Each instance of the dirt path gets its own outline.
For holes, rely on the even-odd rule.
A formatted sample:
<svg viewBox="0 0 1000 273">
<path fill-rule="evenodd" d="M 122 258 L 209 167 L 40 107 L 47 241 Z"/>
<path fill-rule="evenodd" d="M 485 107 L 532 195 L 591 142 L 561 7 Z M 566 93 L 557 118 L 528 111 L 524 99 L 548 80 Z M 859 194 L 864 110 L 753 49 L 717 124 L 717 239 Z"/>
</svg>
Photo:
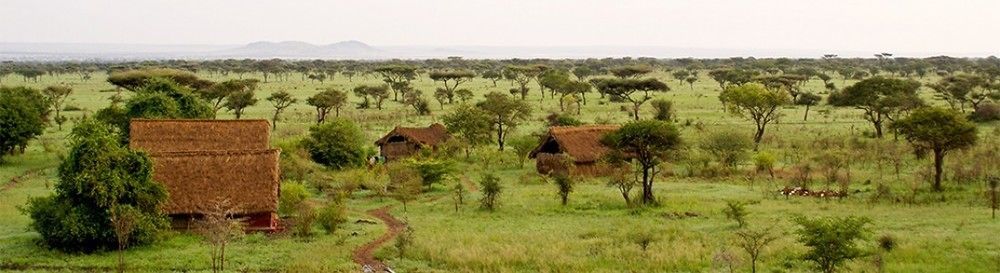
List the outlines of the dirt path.
<svg viewBox="0 0 1000 273">
<path fill-rule="evenodd" d="M 393 206 L 385 206 L 377 209 L 370 210 L 366 213 L 381 220 L 387 226 L 387 232 L 375 240 L 368 243 L 354 250 L 352 260 L 363 268 L 368 267 L 373 270 L 363 272 L 386 272 L 386 265 L 374 258 L 374 251 L 395 237 L 405 229 L 405 224 L 401 221 L 390 214 L 389 210 Z"/>
</svg>

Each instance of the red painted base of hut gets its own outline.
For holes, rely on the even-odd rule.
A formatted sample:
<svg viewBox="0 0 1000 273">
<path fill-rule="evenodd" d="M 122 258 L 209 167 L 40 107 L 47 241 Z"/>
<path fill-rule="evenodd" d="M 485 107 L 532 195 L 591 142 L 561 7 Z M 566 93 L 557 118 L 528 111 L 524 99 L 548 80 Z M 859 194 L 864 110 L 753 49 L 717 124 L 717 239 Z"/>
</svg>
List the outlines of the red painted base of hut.
<svg viewBox="0 0 1000 273">
<path fill-rule="evenodd" d="M 244 225 L 244 231 L 249 232 L 264 232 L 269 233 L 278 232 L 282 230 L 280 223 L 280 218 L 274 213 L 264 212 L 266 213 L 258 213 L 234 216 L 234 218 L 241 219 Z M 184 230 L 189 230 L 194 228 L 196 222 L 202 218 L 202 215 L 189 215 L 171 215 L 171 226 L 173 229 Z"/>
</svg>

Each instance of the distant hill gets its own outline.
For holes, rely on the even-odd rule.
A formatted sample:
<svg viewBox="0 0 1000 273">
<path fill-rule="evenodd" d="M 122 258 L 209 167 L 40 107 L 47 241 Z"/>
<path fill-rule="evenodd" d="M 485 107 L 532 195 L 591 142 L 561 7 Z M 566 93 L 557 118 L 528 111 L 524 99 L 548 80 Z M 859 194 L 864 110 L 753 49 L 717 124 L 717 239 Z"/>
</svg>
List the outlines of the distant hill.
<svg viewBox="0 0 1000 273">
<path fill-rule="evenodd" d="M 316 45 L 304 42 L 298 41 L 268 42 L 264 41 L 251 43 L 241 47 L 213 52 L 212 54 L 220 57 L 225 56 L 252 58 L 366 58 L 374 58 L 383 51 L 362 42 L 353 40 L 324 45 Z"/>
</svg>

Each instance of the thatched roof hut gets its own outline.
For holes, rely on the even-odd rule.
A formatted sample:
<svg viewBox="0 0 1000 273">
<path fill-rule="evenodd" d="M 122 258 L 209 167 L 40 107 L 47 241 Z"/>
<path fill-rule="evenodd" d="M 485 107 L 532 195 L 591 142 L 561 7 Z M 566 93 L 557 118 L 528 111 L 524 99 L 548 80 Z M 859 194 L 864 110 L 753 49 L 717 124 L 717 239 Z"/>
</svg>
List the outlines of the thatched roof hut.
<svg viewBox="0 0 1000 273">
<path fill-rule="evenodd" d="M 444 142 L 450 138 L 446 128 L 440 123 L 434 123 L 427 127 L 396 127 L 374 143 L 380 147 L 380 152 L 382 156 L 389 160 L 405 157 L 415 154 L 425 148 L 436 149 L 438 145 Z"/>
<path fill-rule="evenodd" d="M 148 152 L 154 163 L 154 180 L 164 185 L 170 196 L 162 210 L 175 219 L 175 226 L 182 226 L 210 211 L 217 201 L 226 200 L 237 216 L 247 218 L 249 229 L 270 230 L 277 228 L 276 216 L 280 186 L 279 150 L 269 147 L 270 126 L 266 120 L 149 120 L 135 119 L 130 124 L 130 147 Z"/>
<path fill-rule="evenodd" d="M 601 143 L 604 136 L 618 129 L 618 125 L 586 125 L 580 126 L 551 127 L 542 139 L 540 144 L 528 156 L 536 159 L 536 169 L 541 173 L 548 173 L 561 170 L 569 166 L 564 166 L 567 161 L 571 162 L 574 168 L 570 171 L 574 174 L 600 175 L 606 173 L 597 163 L 608 153 L 609 148 Z"/>
</svg>

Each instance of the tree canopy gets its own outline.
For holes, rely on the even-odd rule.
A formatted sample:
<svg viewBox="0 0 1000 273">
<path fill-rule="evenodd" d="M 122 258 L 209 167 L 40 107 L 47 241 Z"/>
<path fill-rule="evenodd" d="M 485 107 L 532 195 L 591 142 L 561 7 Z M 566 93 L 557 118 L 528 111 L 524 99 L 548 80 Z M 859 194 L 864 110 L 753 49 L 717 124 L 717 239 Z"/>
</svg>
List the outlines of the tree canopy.
<svg viewBox="0 0 1000 273">
<path fill-rule="evenodd" d="M 912 114 L 893 123 L 892 127 L 896 129 L 919 151 L 930 151 L 934 154 L 935 176 L 933 188 L 939 192 L 942 188 L 941 183 L 943 162 L 946 154 L 952 150 L 965 148 L 974 145 L 977 140 L 977 127 L 957 111 L 933 107 L 926 107 L 914 111 Z"/>
</svg>

